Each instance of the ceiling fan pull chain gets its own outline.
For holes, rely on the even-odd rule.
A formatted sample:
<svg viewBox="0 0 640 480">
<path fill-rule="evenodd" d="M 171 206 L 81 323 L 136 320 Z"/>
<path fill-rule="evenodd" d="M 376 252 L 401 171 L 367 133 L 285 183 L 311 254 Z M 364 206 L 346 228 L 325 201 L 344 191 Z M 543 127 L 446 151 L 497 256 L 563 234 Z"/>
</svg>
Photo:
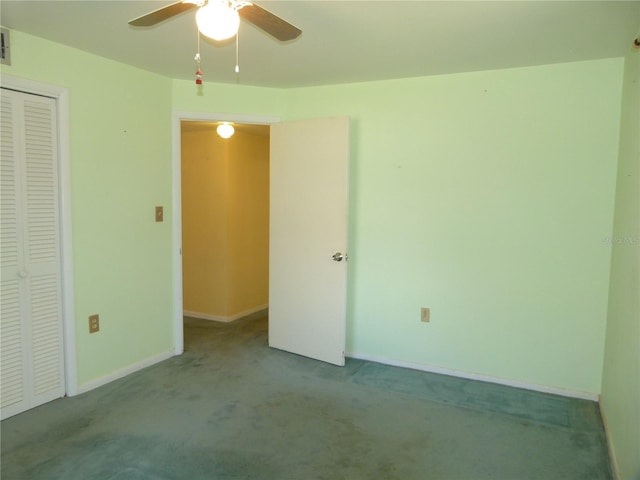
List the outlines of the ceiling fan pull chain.
<svg viewBox="0 0 640 480">
<path fill-rule="evenodd" d="M 202 80 L 202 72 L 200 66 L 201 66 L 200 45 L 200 34 L 198 30 L 197 32 L 197 52 L 194 58 L 196 62 L 197 67 L 196 74 L 196 79 L 195 81 L 196 85 L 202 85 L 203 81 Z"/>
<path fill-rule="evenodd" d="M 196 79 L 195 81 L 196 85 L 202 85 L 203 82 L 202 77 L 202 72 L 200 68 L 200 63 L 198 58 L 198 65 L 196 73 Z"/>
<path fill-rule="evenodd" d="M 239 29 L 238 32 L 236 34 L 236 58 L 235 73 L 238 74 L 239 72 Z"/>
</svg>

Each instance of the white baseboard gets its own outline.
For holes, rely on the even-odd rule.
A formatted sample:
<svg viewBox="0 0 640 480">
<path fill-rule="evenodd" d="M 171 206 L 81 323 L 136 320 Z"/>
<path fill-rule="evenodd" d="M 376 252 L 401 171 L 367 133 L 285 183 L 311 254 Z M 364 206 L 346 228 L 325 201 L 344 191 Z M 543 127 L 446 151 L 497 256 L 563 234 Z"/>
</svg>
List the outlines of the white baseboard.
<svg viewBox="0 0 640 480">
<path fill-rule="evenodd" d="M 600 412 L 602 419 L 605 432 L 609 456 L 614 480 L 619 480 L 621 479 L 617 457 L 615 451 L 615 447 L 611 433 L 607 416 L 606 411 L 605 405 L 603 402 L 601 394 L 599 397 Z"/>
<path fill-rule="evenodd" d="M 116 371 L 92 381 L 83 384 L 78 387 L 77 394 L 82 394 L 124 377 L 130 374 L 175 356 L 174 350 L 170 350 L 146 359 Z"/>
<path fill-rule="evenodd" d="M 347 353 L 346 356 L 351 358 L 365 360 L 388 365 L 423 371 L 433 373 L 480 381 L 535 391 L 544 393 L 548 393 L 567 397 L 594 401 L 598 402 L 598 394 L 589 392 L 577 391 L 523 382 L 515 381 L 498 377 L 489 376 L 465 371 L 403 361 L 368 355 L 353 353 Z"/>
<path fill-rule="evenodd" d="M 240 312 L 231 316 L 220 316 L 207 314 L 199 312 L 190 311 L 184 310 L 182 315 L 186 316 L 205 320 L 228 323 L 258 312 L 264 310 L 268 308 L 268 304 L 264 304 L 251 309 Z"/>
</svg>

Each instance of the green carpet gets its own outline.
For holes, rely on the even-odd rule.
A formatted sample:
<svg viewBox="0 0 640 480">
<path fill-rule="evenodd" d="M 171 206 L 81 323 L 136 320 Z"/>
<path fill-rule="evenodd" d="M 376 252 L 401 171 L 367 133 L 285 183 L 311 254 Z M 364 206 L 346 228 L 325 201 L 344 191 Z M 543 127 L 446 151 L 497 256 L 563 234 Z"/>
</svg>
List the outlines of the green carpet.
<svg viewBox="0 0 640 480">
<path fill-rule="evenodd" d="M 284 480 L 339 479 L 458 480 L 512 480 L 611 479 L 605 439 L 598 408 L 595 403 L 376 364 L 352 359 L 342 368 L 267 348 L 267 317 L 258 315 L 228 325 L 185 318 L 185 353 L 80 396 L 57 400 L 2 422 L 2 480 L 62 479 L 67 480 L 229 479 Z"/>
<path fill-rule="evenodd" d="M 488 385 L 482 382 L 440 375 L 370 363 L 361 367 L 354 376 L 354 382 L 383 387 L 387 389 L 419 396 L 428 400 L 469 408 L 511 415 L 539 423 L 569 427 L 569 407 L 573 402 L 567 398 L 497 385 Z M 589 402 L 593 413 L 597 415 L 596 404 Z"/>
</svg>

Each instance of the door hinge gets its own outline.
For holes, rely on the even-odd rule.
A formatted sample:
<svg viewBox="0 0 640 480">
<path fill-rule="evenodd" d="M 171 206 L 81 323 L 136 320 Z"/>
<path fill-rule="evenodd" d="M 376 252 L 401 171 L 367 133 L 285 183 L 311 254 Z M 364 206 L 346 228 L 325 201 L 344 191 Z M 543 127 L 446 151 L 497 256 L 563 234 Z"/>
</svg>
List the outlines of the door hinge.
<svg viewBox="0 0 640 480">
<path fill-rule="evenodd" d="M 0 58 L 0 64 L 11 65 L 10 39 L 10 34 L 9 30 L 5 28 L 0 28 L 0 49 L 1 53 Z"/>
</svg>

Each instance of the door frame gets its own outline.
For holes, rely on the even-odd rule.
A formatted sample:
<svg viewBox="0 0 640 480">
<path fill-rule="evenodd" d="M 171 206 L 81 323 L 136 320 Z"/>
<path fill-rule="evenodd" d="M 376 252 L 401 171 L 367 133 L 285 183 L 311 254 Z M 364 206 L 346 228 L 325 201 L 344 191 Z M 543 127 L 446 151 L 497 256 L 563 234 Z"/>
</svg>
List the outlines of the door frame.
<svg viewBox="0 0 640 480">
<path fill-rule="evenodd" d="M 174 111 L 172 118 L 172 239 L 173 251 L 172 255 L 173 277 L 173 321 L 174 355 L 181 355 L 184 350 L 183 317 L 183 301 L 182 242 L 182 222 L 181 159 L 181 121 L 217 122 L 229 122 L 246 124 L 265 125 L 280 122 L 280 117 L 274 116 L 239 114 L 232 114 L 205 112 Z"/>
<path fill-rule="evenodd" d="M 71 177 L 69 123 L 69 93 L 67 88 L 9 75 L 3 73 L 1 77 L 0 86 L 28 94 L 44 96 L 55 99 L 57 120 L 59 203 L 61 274 L 63 341 L 63 349 L 65 384 L 65 392 L 67 396 L 73 396 L 78 394 L 76 351 L 76 327 L 75 323 L 72 230 Z"/>
</svg>

